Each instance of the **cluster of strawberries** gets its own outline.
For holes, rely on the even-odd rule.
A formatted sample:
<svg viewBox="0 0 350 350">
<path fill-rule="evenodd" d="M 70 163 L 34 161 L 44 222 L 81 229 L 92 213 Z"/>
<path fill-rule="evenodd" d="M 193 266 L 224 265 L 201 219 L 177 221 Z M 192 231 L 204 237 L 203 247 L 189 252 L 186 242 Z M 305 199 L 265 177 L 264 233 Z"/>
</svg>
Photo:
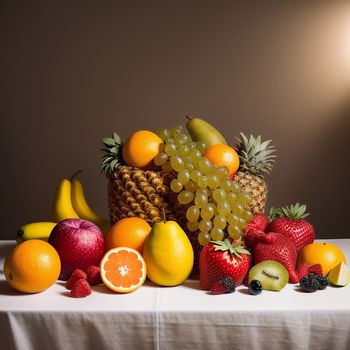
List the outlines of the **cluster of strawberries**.
<svg viewBox="0 0 350 350">
<path fill-rule="evenodd" d="M 315 233 L 312 225 L 304 219 L 308 215 L 305 211 L 306 207 L 297 203 L 296 205 L 276 210 L 272 208 L 270 214 L 270 219 L 263 213 L 254 214 L 253 219 L 249 222 L 244 230 L 244 240 L 235 241 L 231 244 L 227 243 L 224 247 L 217 246 L 216 243 L 209 243 L 202 250 L 200 258 L 200 282 L 203 289 L 209 290 L 225 277 L 230 276 L 234 281 L 236 286 L 241 285 L 251 266 L 253 260 L 254 265 L 267 260 L 273 260 L 278 262 L 284 266 L 289 274 L 289 282 L 294 284 L 299 282 L 300 279 L 312 271 L 322 274 L 321 265 L 310 267 L 304 263 L 296 267 L 298 253 L 307 245 L 313 243 L 315 238 Z M 227 259 L 227 251 L 231 252 L 231 259 Z M 211 292 L 216 295 L 216 286 Z M 248 248 L 251 251 L 244 250 L 244 247 Z M 235 260 L 234 264 L 231 260 Z"/>
<path fill-rule="evenodd" d="M 97 285 L 102 283 L 99 267 L 95 266 L 90 266 L 85 272 L 80 269 L 75 269 L 66 283 L 66 289 L 70 290 L 69 296 L 77 298 L 86 297 L 92 293 L 91 286 Z"/>
</svg>

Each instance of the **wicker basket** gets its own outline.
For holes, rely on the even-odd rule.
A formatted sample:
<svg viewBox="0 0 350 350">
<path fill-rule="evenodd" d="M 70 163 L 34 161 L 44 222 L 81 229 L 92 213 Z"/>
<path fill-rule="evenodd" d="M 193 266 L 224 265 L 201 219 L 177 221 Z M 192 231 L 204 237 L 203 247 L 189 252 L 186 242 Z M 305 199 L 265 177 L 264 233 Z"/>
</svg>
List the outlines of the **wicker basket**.
<svg viewBox="0 0 350 350">
<path fill-rule="evenodd" d="M 194 249 L 194 267 L 191 275 L 196 275 L 198 272 L 198 263 L 201 247 L 198 242 L 196 232 L 189 232 L 186 226 L 187 221 L 186 216 L 186 210 L 188 206 L 181 205 L 177 200 L 177 194 L 172 191 L 169 186 L 170 181 L 175 178 L 173 174 L 160 171 L 143 170 L 126 166 L 119 166 L 111 175 L 108 184 L 108 196 L 109 214 L 111 225 L 119 220 L 128 217 L 139 217 L 145 220 L 150 224 L 163 220 L 163 209 L 167 220 L 176 220 L 186 233 Z"/>
</svg>

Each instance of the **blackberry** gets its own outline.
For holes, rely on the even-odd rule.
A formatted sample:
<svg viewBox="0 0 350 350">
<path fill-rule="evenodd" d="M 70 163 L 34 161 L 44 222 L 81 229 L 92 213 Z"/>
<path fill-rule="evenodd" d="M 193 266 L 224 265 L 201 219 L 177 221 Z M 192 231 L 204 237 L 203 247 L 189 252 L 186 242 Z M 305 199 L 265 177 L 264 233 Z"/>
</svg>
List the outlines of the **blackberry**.
<svg viewBox="0 0 350 350">
<path fill-rule="evenodd" d="M 318 289 L 323 290 L 328 286 L 328 278 L 324 276 L 319 276 L 316 278 L 319 284 L 319 285 Z"/>
<path fill-rule="evenodd" d="M 228 277 L 224 277 L 212 284 L 211 288 L 210 289 L 210 293 L 214 295 L 219 294 L 229 293 L 233 293 L 235 290 L 235 283 L 233 279 L 231 277 L 227 276 Z"/>
<path fill-rule="evenodd" d="M 320 285 L 317 279 L 315 278 L 304 277 L 300 280 L 299 284 L 301 288 L 305 291 L 310 292 L 314 292 L 319 289 L 319 285 Z"/>
<path fill-rule="evenodd" d="M 248 289 L 249 289 L 250 294 L 255 295 L 259 295 L 262 291 L 262 286 L 260 281 L 256 280 L 252 280 L 249 285 Z"/>
<path fill-rule="evenodd" d="M 235 291 L 235 283 L 233 279 L 231 277 L 227 276 L 222 278 L 221 279 L 220 281 L 222 285 L 223 285 L 228 288 L 228 293 L 231 293 Z"/>
</svg>

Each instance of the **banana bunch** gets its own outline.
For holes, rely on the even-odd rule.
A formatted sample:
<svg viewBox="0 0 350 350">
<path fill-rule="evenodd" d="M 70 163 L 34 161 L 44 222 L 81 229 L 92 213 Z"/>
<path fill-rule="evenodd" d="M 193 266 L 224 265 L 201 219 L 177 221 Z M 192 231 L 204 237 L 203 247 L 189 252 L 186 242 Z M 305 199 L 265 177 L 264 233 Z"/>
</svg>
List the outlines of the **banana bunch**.
<svg viewBox="0 0 350 350">
<path fill-rule="evenodd" d="M 85 197 L 82 183 L 74 177 L 82 171 L 78 171 L 69 179 L 63 178 L 58 184 L 54 198 L 52 213 L 53 222 L 36 222 L 25 224 L 18 230 L 16 239 L 18 243 L 31 239 L 37 239 L 48 240 L 52 230 L 58 222 L 68 218 L 78 218 L 90 221 L 97 225 L 105 235 L 109 231 L 110 225 L 108 220 L 96 214 L 89 206 Z"/>
</svg>

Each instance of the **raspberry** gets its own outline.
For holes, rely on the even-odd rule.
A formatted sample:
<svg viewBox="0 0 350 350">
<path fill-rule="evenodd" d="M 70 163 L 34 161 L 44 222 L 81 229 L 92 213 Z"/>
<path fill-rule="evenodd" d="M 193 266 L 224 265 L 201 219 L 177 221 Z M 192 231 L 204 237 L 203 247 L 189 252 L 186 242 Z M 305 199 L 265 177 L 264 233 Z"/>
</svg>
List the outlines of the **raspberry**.
<svg viewBox="0 0 350 350">
<path fill-rule="evenodd" d="M 216 295 L 216 294 L 231 293 L 235 291 L 235 284 L 232 278 L 230 277 L 223 277 L 218 281 L 212 284 L 210 291 L 210 293 Z"/>
<path fill-rule="evenodd" d="M 311 266 L 310 265 L 308 272 L 310 273 L 314 273 L 316 275 L 321 276 L 323 275 L 322 266 L 319 264 L 315 264 Z"/>
<path fill-rule="evenodd" d="M 75 269 L 66 283 L 66 289 L 71 290 L 76 281 L 80 279 L 87 279 L 87 275 L 85 272 L 80 269 Z"/>
<path fill-rule="evenodd" d="M 85 297 L 91 294 L 92 291 L 90 286 L 86 279 L 82 279 L 84 278 L 77 280 L 74 284 L 70 292 L 70 296 L 76 298 L 80 298 Z"/>
<path fill-rule="evenodd" d="M 102 283 L 102 280 L 100 275 L 100 271 L 99 267 L 95 266 L 91 266 L 87 269 L 86 274 L 87 272 L 87 279 L 91 286 L 97 285 Z"/>
</svg>

